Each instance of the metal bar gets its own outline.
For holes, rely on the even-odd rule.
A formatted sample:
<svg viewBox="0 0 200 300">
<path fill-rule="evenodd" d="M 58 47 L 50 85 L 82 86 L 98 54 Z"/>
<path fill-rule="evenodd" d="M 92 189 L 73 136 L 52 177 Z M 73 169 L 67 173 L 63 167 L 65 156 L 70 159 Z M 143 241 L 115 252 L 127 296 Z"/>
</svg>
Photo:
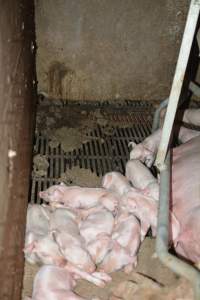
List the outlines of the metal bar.
<svg viewBox="0 0 200 300">
<path fill-rule="evenodd" d="M 194 300 L 200 300 L 200 272 L 198 271 L 192 266 L 183 261 L 169 253 L 168 251 L 169 229 L 168 231 L 169 225 L 169 211 L 170 189 L 170 173 L 171 175 L 170 168 L 171 167 L 170 160 L 170 154 L 169 151 L 166 158 L 165 167 L 161 172 L 160 177 L 160 193 L 158 219 L 158 225 L 156 241 L 156 251 L 158 256 L 163 263 L 174 272 L 184 277 L 190 281 L 194 288 Z"/>
<path fill-rule="evenodd" d="M 194 36 L 199 14 L 200 6 L 200 1 L 192 0 L 190 6 L 184 33 L 177 63 L 174 77 L 170 94 L 169 98 L 169 102 L 164 122 L 161 140 L 158 151 L 155 164 L 160 169 L 164 168 L 164 163 L 168 148 L 171 133 L 176 111 L 177 109 L 178 103 L 180 96 L 183 82 L 192 44 Z"/>
<path fill-rule="evenodd" d="M 163 108 L 167 107 L 169 99 L 170 98 L 167 98 L 161 102 L 159 106 L 156 110 L 154 114 L 153 123 L 151 131 L 151 133 L 154 133 L 159 127 L 159 125 L 160 113 Z"/>
</svg>

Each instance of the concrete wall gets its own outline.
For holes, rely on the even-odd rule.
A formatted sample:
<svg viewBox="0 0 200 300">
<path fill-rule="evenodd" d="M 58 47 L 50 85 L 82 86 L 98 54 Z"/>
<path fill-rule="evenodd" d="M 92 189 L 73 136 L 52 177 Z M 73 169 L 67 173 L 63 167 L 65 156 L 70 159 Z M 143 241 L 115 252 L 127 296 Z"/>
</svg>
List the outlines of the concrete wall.
<svg viewBox="0 0 200 300">
<path fill-rule="evenodd" d="M 35 0 L 36 8 L 36 32 L 38 49 L 37 54 L 37 63 L 38 89 L 47 93 L 52 97 L 58 98 L 79 100 L 132 99 L 149 99 L 160 100 L 168 95 L 172 79 L 189 4 L 190 0 L 139 0 L 56 0 Z"/>
</svg>

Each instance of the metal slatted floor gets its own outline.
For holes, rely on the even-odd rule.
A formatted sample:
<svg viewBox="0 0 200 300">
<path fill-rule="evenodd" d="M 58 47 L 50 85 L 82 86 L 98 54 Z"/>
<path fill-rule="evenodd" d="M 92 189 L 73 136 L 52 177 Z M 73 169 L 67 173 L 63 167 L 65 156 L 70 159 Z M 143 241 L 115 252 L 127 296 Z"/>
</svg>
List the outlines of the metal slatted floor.
<svg viewBox="0 0 200 300">
<path fill-rule="evenodd" d="M 87 134 L 95 138 L 75 149 L 71 152 L 66 153 L 62 150 L 60 144 L 58 147 L 54 148 L 49 147 L 49 142 L 50 140 L 39 132 L 35 136 L 35 141 L 34 150 L 35 154 L 45 155 L 49 163 L 48 173 L 46 177 L 37 177 L 32 174 L 31 194 L 30 199 L 31 203 L 40 203 L 38 192 L 47 188 L 52 185 L 57 183 L 62 173 L 75 166 L 79 166 L 81 168 L 90 169 L 99 176 L 101 176 L 110 171 L 119 171 L 124 173 L 125 165 L 129 157 L 128 143 L 131 141 L 135 141 L 137 143 L 141 142 L 144 138 L 150 134 L 154 109 L 153 106 L 145 102 L 126 102 L 121 109 L 119 105 L 114 107 L 109 103 L 100 104 L 103 112 L 105 109 L 109 109 L 109 120 L 112 121 L 112 131 L 111 135 L 105 134 L 105 127 L 97 124 L 96 127 Z M 78 103 L 73 104 L 71 108 L 73 110 L 73 106 L 80 105 L 84 110 L 88 104 L 81 105 Z M 128 124 L 128 127 L 124 127 L 124 124 Z M 115 121 L 117 122 L 117 126 L 115 126 Z M 123 126 L 120 128 L 120 122 Z M 123 114 L 121 112 L 123 108 Z M 125 112 L 127 109 L 127 115 Z"/>
</svg>

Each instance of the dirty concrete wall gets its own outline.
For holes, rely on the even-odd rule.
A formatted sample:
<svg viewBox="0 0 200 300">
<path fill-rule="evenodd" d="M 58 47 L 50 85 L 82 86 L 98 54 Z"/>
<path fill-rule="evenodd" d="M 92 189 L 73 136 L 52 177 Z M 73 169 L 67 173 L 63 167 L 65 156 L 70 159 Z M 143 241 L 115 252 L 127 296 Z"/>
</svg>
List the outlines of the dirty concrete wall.
<svg viewBox="0 0 200 300">
<path fill-rule="evenodd" d="M 37 62 L 38 90 L 48 93 L 51 97 L 58 98 L 80 100 L 131 99 L 157 100 L 165 98 L 169 93 L 184 27 L 189 4 L 189 0 L 156 0 L 152 1 L 144 0 L 75 0 L 35 0 L 36 10 L 36 30 L 38 50 L 37 55 Z"/>
</svg>

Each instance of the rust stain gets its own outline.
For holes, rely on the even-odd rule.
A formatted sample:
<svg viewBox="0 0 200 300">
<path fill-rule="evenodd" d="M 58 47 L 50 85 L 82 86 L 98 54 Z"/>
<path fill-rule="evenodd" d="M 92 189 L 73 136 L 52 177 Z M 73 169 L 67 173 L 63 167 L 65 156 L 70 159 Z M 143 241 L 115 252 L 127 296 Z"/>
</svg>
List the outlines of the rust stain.
<svg viewBox="0 0 200 300">
<path fill-rule="evenodd" d="M 63 97 L 63 82 L 64 78 L 68 77 L 68 88 L 70 91 L 71 86 L 71 82 L 72 78 L 74 75 L 74 71 L 69 68 L 65 66 L 66 65 L 57 61 L 56 61 L 51 64 L 51 65 L 48 72 L 48 90 L 49 94 L 55 97 Z"/>
</svg>

